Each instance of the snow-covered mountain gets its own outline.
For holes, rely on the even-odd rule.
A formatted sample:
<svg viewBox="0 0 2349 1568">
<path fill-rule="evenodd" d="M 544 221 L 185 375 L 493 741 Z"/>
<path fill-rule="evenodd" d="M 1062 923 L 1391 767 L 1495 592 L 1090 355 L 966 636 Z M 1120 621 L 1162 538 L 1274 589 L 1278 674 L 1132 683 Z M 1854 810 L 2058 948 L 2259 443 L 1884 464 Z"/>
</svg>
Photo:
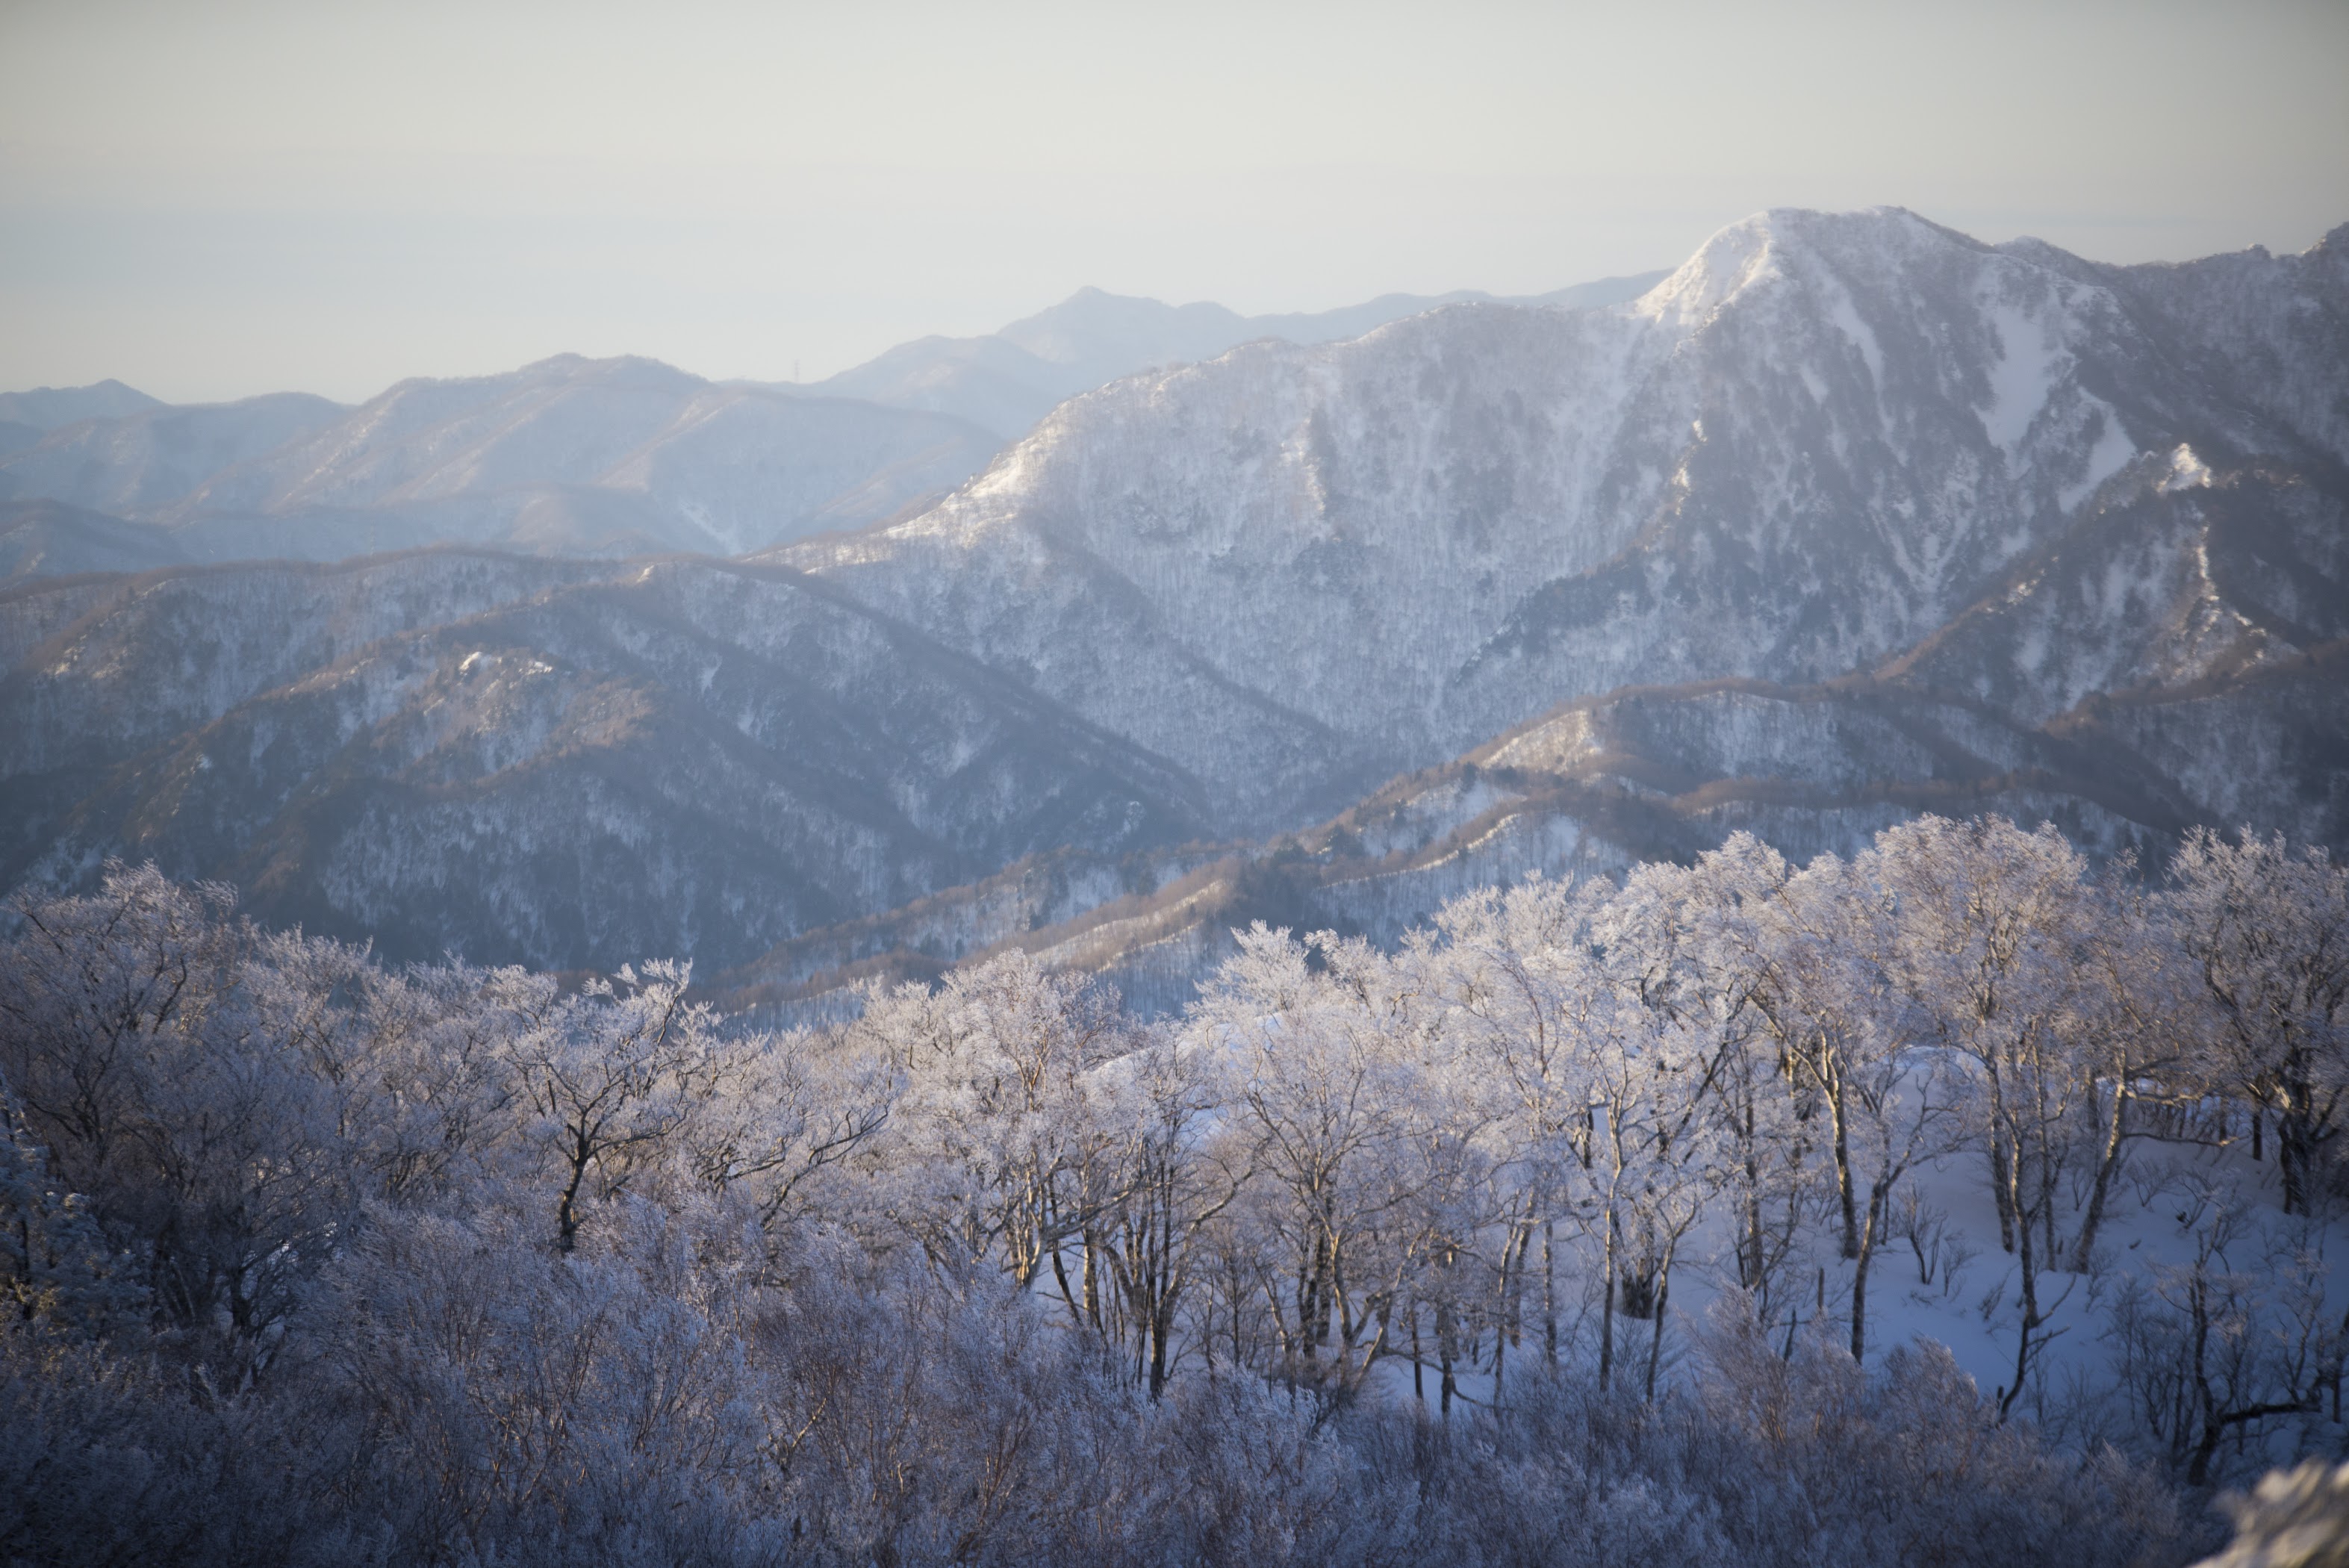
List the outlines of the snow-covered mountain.
<svg viewBox="0 0 2349 1568">
<path fill-rule="evenodd" d="M 922 510 L 984 467 L 1002 444 L 1066 397 L 1147 366 L 1212 357 L 1245 338 L 1282 335 L 1305 343 L 1353 335 L 1441 302 L 1397 295 L 1320 315 L 1245 318 L 1212 304 L 1176 307 L 1088 290 L 990 338 L 912 343 L 817 387 L 708 382 L 653 361 L 558 356 L 503 376 L 404 382 L 355 409 L 303 394 L 278 394 L 220 405 L 171 407 L 117 382 L 0 397 L 0 502 L 44 501 L 170 532 L 152 562 L 281 557 L 321 561 L 451 542 L 555 554 L 616 556 L 675 551 L 732 555 Z M 1581 285 L 1543 298 L 1573 307 L 1627 298 L 1651 279 L 1622 279 Z M 80 557 L 71 543 L 14 552 L 17 575 L 53 569 Z"/>
<path fill-rule="evenodd" d="M 983 476 L 923 518 L 777 553 L 1175 760 L 1207 781 L 1226 820 L 1269 828 L 1458 752 L 1561 699 L 1619 686 L 1738 676 L 1801 684 L 1870 668 L 1923 642 L 2022 570 L 2086 572 L 2092 555 L 2108 596 L 2066 608 L 2064 637 L 2109 649 L 2098 686 L 2194 679 L 2337 634 L 2337 611 L 2278 622 L 2275 601 L 2233 603 L 2250 589 L 2111 555 L 2148 545 L 2109 508 L 2189 471 L 2258 472 L 2294 493 L 2303 521 L 2240 544 L 2322 603 L 2340 603 L 2344 365 L 2310 353 L 2298 386 L 2261 354 L 2219 357 L 2178 329 L 2199 285 L 2338 325 L 2349 306 L 2348 233 L 2300 256 L 2208 270 L 2092 268 L 2034 245 L 1992 249 L 1902 212 L 1766 214 L 1723 231 L 1667 281 L 1629 306 L 1584 312 L 1457 304 L 1323 348 L 1254 343 L 1212 363 L 1119 383 L 1066 405 Z M 2256 629 L 2263 653 L 2219 628 L 2153 647 L 2130 641 L 2209 592 Z M 2021 648 L 2013 696 L 2041 717 L 2078 699 L 2077 682 Z M 2200 500 L 2162 507 L 2172 538 L 2199 538 Z"/>
<path fill-rule="evenodd" d="M 109 380 L 80 387 L 41 387 L 24 392 L 0 394 L 0 458 L 37 446 L 50 430 L 88 418 L 116 418 L 162 406 L 159 401 L 116 380 Z"/>
<path fill-rule="evenodd" d="M 236 882 L 262 919 L 375 940 L 393 955 L 426 958 L 451 947 L 570 966 L 670 948 L 736 962 L 802 930 L 894 905 L 1063 844 L 1105 851 L 1194 837 L 1205 824 L 1185 779 L 1008 681 L 789 571 L 684 559 L 626 569 L 443 550 L 329 566 L 260 562 L 139 579 L 36 580 L 0 598 L 0 644 L 14 668 L 0 696 L 0 797 L 7 882 L 74 883 L 114 853 Z"/>
<path fill-rule="evenodd" d="M 325 560 L 436 542 L 485 543 L 543 553 L 614 555 L 676 550 L 732 554 L 817 530 L 864 525 L 950 488 L 986 463 L 998 443 L 986 433 L 949 418 L 703 380 L 651 361 L 559 357 L 496 377 L 404 382 L 355 409 L 290 393 L 212 407 L 165 407 L 71 426 L 0 461 L 0 494 L 43 498 L 169 529 L 181 555 L 201 561 L 275 556 Z"/>
<path fill-rule="evenodd" d="M 119 418 L 87 418 L 51 431 L 39 444 L 0 460 L 0 499 L 49 500 L 131 521 L 176 522 L 187 500 L 213 476 L 252 463 L 349 413 L 342 405 L 305 394 L 285 392 L 221 405 L 150 407 Z"/>
<path fill-rule="evenodd" d="M 936 507 L 866 531 L 786 543 L 745 564 L 531 562 L 439 551 L 325 572 L 252 565 L 23 585 L 1 596 L 9 882 L 85 880 L 107 852 L 243 882 L 271 916 L 382 935 L 388 949 L 574 966 L 682 951 L 776 995 L 851 965 L 949 959 L 1013 940 L 1171 992 L 1247 914 L 1391 934 L 1461 887 L 1535 869 L 1689 853 L 1747 826 L 1795 851 L 1843 847 L 1918 809 L 2051 818 L 2102 851 L 2157 851 L 2190 822 L 2251 823 L 2349 845 L 2349 229 L 2296 257 L 2254 253 L 2174 267 L 2101 267 L 2031 242 L 1995 248 L 1894 211 L 1768 213 L 1731 227 L 1639 299 L 1596 310 L 1464 301 L 1324 346 L 1253 340 L 1205 363 L 1132 377 L 1074 398 Z M 208 506 L 352 517 L 382 494 L 458 516 L 516 472 L 562 471 L 576 495 L 663 494 L 664 397 L 719 397 L 707 424 L 823 404 L 688 386 L 663 366 L 576 364 L 533 385 L 415 384 L 206 489 Z M 639 439 L 632 467 L 577 456 L 560 431 Z M 567 423 L 504 415 L 575 403 Z"/>
<path fill-rule="evenodd" d="M 111 378 L 87 386 L 75 387 L 41 387 L 24 392 L 0 393 L 0 424 L 16 425 L 44 432 L 88 419 L 121 418 L 166 406 L 158 399 Z"/>
<path fill-rule="evenodd" d="M 123 520 L 48 500 L 0 502 L 0 584 L 31 577 L 97 572 L 140 572 L 186 562 L 171 531 L 157 525 Z"/>
<path fill-rule="evenodd" d="M 746 1006 L 823 995 L 867 975 L 921 975 L 1016 947 L 1112 979 L 1133 1005 L 1151 1013 L 1179 1010 L 1195 979 L 1234 952 L 1233 933 L 1255 922 L 1392 941 L 1455 896 L 1527 875 L 1619 872 L 1647 860 L 1687 861 L 1745 830 L 1797 859 L 1863 850 L 1874 832 L 1920 812 L 2053 821 L 2095 853 L 2158 866 L 2190 824 L 2257 824 L 2302 842 L 2349 845 L 2349 641 L 2319 651 L 2239 679 L 2096 700 L 2054 727 L 2024 726 L 1980 703 L 1861 678 L 1796 689 L 1743 680 L 1632 688 L 1570 703 L 1444 766 L 1401 777 L 1324 823 L 1257 841 L 1140 848 L 1118 856 L 1067 849 L 892 912 L 806 933 L 715 979 L 719 989 Z"/>
<path fill-rule="evenodd" d="M 1434 297 L 1396 294 L 1327 312 L 1245 316 L 1210 302 L 1171 306 L 1160 302 L 1086 288 L 1058 305 L 975 339 L 926 336 L 819 383 L 818 389 L 894 406 L 948 412 L 1014 439 L 1066 398 L 1146 369 L 1215 358 L 1240 344 L 1265 337 L 1309 346 L 1359 336 L 1388 323 L 1451 304 L 1494 299 L 1481 291 L 1460 291 Z M 1666 275 L 1659 273 L 1599 280 L 1514 301 L 1569 309 L 1594 308 L 1631 300 Z"/>
</svg>

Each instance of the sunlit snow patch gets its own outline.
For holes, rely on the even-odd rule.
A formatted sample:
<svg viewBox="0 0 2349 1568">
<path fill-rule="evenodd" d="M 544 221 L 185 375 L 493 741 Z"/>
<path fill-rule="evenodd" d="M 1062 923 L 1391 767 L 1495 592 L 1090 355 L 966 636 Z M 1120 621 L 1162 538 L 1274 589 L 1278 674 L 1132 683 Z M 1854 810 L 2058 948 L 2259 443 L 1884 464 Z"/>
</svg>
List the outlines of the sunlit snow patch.
<svg viewBox="0 0 2349 1568">
<path fill-rule="evenodd" d="M 1857 346 L 1867 366 L 1872 384 L 1880 389 L 1883 384 L 1884 361 L 1880 346 L 1874 333 L 1860 316 L 1849 294 L 1838 285 L 1834 288 L 1831 319 L 1837 329 Z"/>
<path fill-rule="evenodd" d="M 2190 488 L 2208 488 L 2211 481 L 2211 471 L 2192 450 L 2189 445 L 2180 443 L 2172 454 L 2169 470 L 2156 485 L 2158 493 L 2168 494 Z"/>
<path fill-rule="evenodd" d="M 2002 358 L 1990 371 L 1992 406 L 1980 415 L 1986 433 L 1994 444 L 2012 453 L 2050 397 L 2055 376 L 2069 355 L 2060 343 L 2052 342 L 2039 324 L 2013 306 L 1996 307 L 1992 317 L 2002 345 Z"/>
<path fill-rule="evenodd" d="M 2064 489 L 2058 497 L 2063 511 L 2068 513 L 2091 496 L 2108 479 L 2124 468 L 2136 455 L 2135 446 L 2113 408 L 2092 397 L 2088 400 L 2101 411 L 2102 431 L 2088 456 L 2086 469 L 2076 483 Z"/>
</svg>

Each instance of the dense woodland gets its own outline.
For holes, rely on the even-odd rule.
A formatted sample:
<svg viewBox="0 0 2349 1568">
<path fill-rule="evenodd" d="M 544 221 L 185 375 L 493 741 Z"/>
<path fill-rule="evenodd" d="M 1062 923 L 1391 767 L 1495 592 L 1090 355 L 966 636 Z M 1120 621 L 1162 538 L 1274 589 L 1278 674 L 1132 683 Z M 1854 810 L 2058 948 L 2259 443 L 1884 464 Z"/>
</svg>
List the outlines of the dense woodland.
<svg viewBox="0 0 2349 1568">
<path fill-rule="evenodd" d="M 1744 836 L 1696 862 L 1576 883 L 1534 881 L 1460 899 L 1395 950 L 1257 928 L 1178 1021 L 1141 1024 L 1100 985 L 1015 954 L 866 999 L 854 1023 L 782 1034 L 748 1031 L 692 1001 L 683 967 L 657 963 L 583 985 L 516 970 L 384 966 L 361 949 L 245 923 L 225 891 L 118 868 L 93 896 L 18 900 L 1 961 L 0 1560 L 56 1563 L 2182 1563 L 2218 1543 L 2211 1494 L 2295 1457 L 2339 1458 L 2346 1300 L 2329 1289 L 2349 1079 L 2349 872 L 2279 841 L 2196 835 L 2166 868 L 2094 867 L 2053 830 L 1925 818 L 1799 870 Z M 1927 1171 L 1958 1171 L 1993 1224 L 2012 1295 L 2009 1377 L 1984 1390 L 1935 1344 L 1893 1342 L 1881 1303 L 1962 1248 Z M 2156 1264 L 2110 1243 L 2115 1212 L 2160 1200 L 2183 1249 Z M 2049 1318 L 2077 1290 L 2101 1302 L 2095 1377 L 2078 1375 Z"/>
</svg>

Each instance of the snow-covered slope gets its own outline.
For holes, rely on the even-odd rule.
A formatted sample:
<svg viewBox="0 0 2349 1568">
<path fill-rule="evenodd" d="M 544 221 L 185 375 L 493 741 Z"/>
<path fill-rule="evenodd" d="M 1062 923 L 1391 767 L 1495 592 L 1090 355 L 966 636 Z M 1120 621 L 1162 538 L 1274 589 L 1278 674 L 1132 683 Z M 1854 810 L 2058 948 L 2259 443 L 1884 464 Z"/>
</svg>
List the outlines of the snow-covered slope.
<svg viewBox="0 0 2349 1568">
<path fill-rule="evenodd" d="M 1570 702 L 1444 765 L 1397 779 L 1324 823 L 1256 842 L 1138 851 L 1112 862 L 1081 851 L 1054 855 L 881 917 L 806 934 L 718 981 L 746 1004 L 826 993 L 872 972 L 913 974 L 1015 946 L 1112 979 L 1143 1010 L 1175 1011 L 1251 921 L 1393 941 L 1455 896 L 1527 875 L 1618 872 L 1644 861 L 1688 861 L 1744 830 L 1802 861 L 1823 851 L 1851 856 L 1881 830 L 1919 812 L 2053 821 L 2096 856 L 2162 864 L 2190 824 L 2257 824 L 2309 843 L 2349 843 L 2349 642 L 2337 640 L 2317 654 L 2197 686 L 2099 698 L 2044 727 L 2021 723 L 1982 701 L 1865 676 L 1800 688 L 1740 679 L 1631 688 Z"/>
<path fill-rule="evenodd" d="M 2157 854 L 2192 822 L 2255 825 L 2349 846 L 2349 356 L 2348 230 L 2302 255 L 2109 269 L 2032 243 L 1994 248 L 1890 211 L 1770 213 L 1731 226 L 1639 300 L 1598 310 L 1463 302 L 1320 346 L 1263 341 L 1079 396 L 940 504 L 879 527 L 783 544 L 744 566 L 535 561 L 437 551 L 331 572 L 243 565 L 0 593 L 8 880 L 84 881 L 104 853 L 156 854 L 173 872 L 237 879 L 271 915 L 562 967 L 681 951 L 774 993 L 893 954 L 928 965 L 1016 939 L 1175 998 L 1236 917 L 1392 934 L 1456 891 L 1530 871 L 1689 854 L 1749 827 L 1794 853 L 1844 847 L 1917 810 L 2053 819 L 2098 851 Z M 861 406 L 702 384 L 650 363 L 564 361 L 478 383 L 413 383 L 205 484 L 183 515 L 324 531 L 403 517 L 519 543 L 700 536 L 733 549 L 805 463 L 754 473 L 784 428 L 805 434 L 808 465 L 850 447 Z M 883 442 L 840 469 L 893 474 Z"/>
<path fill-rule="evenodd" d="M 155 525 L 124 521 L 47 500 L 0 503 L 0 584 L 29 577 L 98 572 L 138 572 L 181 562 L 184 558 L 169 531 Z"/>
<path fill-rule="evenodd" d="M 1909 684 L 1961 691 L 2033 722 L 2053 717 L 2105 693 L 2174 690 L 2296 660 L 2308 651 L 2349 635 L 2349 492 L 2325 482 L 2323 471 L 2259 459 L 2241 468 L 2213 470 L 2188 443 L 2137 459 L 2056 543 L 2022 558 L 1982 598 L 1883 668 Z"/>
<path fill-rule="evenodd" d="M 1460 291 L 1439 296 L 1393 294 L 1325 312 L 1244 316 L 1216 304 L 1196 303 L 1178 306 L 1087 287 L 1061 304 L 986 336 L 957 339 L 935 335 L 901 346 L 820 384 L 821 389 L 894 406 L 950 412 L 1011 439 L 1028 431 L 1045 413 L 1071 396 L 1145 369 L 1212 358 L 1244 342 L 1268 337 L 1307 346 L 1356 337 L 1392 322 L 1450 304 L 1493 299 L 1480 291 Z M 1633 298 L 1664 274 L 1603 279 L 1519 302 L 1592 309 Z"/>
<path fill-rule="evenodd" d="M 262 457 L 347 415 L 345 407 L 309 395 L 286 392 L 218 405 L 150 407 L 119 418 L 89 418 L 55 430 L 37 445 L 0 460 L 0 498 L 56 500 L 88 510 L 137 521 L 164 521 L 212 475 Z"/>
<path fill-rule="evenodd" d="M 2323 425 L 2260 403 L 2262 361 L 2189 356 L 2172 322 L 2184 306 L 2145 307 L 2100 271 L 2032 247 L 1989 248 L 1899 211 L 1840 215 L 1775 211 L 1729 228 L 1642 299 L 1605 312 L 1456 304 L 1333 346 L 1251 344 L 1211 363 L 1130 379 L 1067 404 L 988 471 L 925 518 L 779 553 L 1174 758 L 1210 781 L 1228 819 L 1268 827 L 1389 773 L 1437 761 L 1565 696 L 1626 685 L 1741 676 L 1805 683 L 1873 666 L 1929 637 L 2025 561 L 2060 551 L 2100 517 L 2099 490 L 2186 444 L 2224 471 L 2271 459 L 2330 495 L 2339 459 Z M 2339 315 L 2338 234 L 2313 254 L 2219 273 L 2234 294 L 2306 294 Z M 1233 712 L 1276 702 L 1317 736 L 1301 759 L 1202 713 L 1212 689 Z M 2169 678 L 2196 678 L 2246 655 L 2170 645 Z M 2054 676 L 2024 676 L 2029 706 L 2063 707 Z M 2142 616 L 2144 603 L 2118 595 L 2102 612 L 2116 624 Z M 1198 696 L 1170 702 L 1164 674 L 1180 667 Z M 2199 286 L 2164 273 L 2161 291 Z"/>
<path fill-rule="evenodd" d="M 26 623 L 13 676 L 0 692 L 0 804 L 6 882 L 73 882 L 113 853 L 238 882 L 262 919 L 375 940 L 387 954 L 420 959 L 454 948 L 481 960 L 605 967 L 671 949 L 735 962 L 801 930 L 903 903 L 1041 850 L 1073 844 L 1105 851 L 1192 836 L 1201 822 L 1186 779 L 1001 678 L 787 572 L 680 560 L 602 575 L 587 562 L 519 560 L 445 550 L 332 567 L 246 565 L 127 581 L 95 603 L 82 583 L 35 583 L 0 600 L 0 620 Z"/>
<path fill-rule="evenodd" d="M 268 556 L 324 559 L 442 542 L 492 543 L 547 553 L 610 554 L 684 550 L 731 555 L 816 530 L 863 525 L 945 491 L 983 465 L 997 445 L 988 434 L 952 418 L 740 386 L 717 386 L 650 361 L 560 357 L 499 377 L 405 382 L 356 409 L 289 396 L 210 407 L 162 409 L 73 427 L 0 462 L 0 489 L 168 526 L 187 557 L 216 560 Z"/>
<path fill-rule="evenodd" d="M 93 418 L 116 418 L 165 407 L 160 401 L 111 378 L 85 387 L 41 387 L 24 392 L 0 393 L 0 424 L 20 425 L 42 432 Z"/>
</svg>

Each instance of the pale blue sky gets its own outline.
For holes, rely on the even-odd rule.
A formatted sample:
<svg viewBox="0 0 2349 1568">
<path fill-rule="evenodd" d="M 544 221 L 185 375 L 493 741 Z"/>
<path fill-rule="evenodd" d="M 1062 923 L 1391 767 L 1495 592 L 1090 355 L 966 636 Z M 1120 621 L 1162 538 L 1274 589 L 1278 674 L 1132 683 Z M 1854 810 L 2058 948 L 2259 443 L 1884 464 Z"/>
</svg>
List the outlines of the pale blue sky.
<svg viewBox="0 0 2349 1568">
<path fill-rule="evenodd" d="M 1526 292 L 1679 262 L 1710 232 L 1763 206 L 1901 204 L 1990 240 L 2032 232 L 2102 260 L 2171 259 L 2258 243 L 2296 251 L 2349 216 L 2349 5 L 2334 0 L 2229 4 L 1178 5 L 165 4 L 0 0 L 0 389 L 117 377 L 175 401 L 296 387 L 356 400 L 406 375 L 483 373 L 561 351 L 650 354 L 706 375 L 815 378 L 923 332 L 979 333 L 1085 285 L 1257 311 L 1324 308 L 1393 290 Z"/>
</svg>

